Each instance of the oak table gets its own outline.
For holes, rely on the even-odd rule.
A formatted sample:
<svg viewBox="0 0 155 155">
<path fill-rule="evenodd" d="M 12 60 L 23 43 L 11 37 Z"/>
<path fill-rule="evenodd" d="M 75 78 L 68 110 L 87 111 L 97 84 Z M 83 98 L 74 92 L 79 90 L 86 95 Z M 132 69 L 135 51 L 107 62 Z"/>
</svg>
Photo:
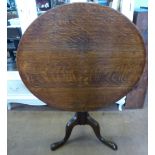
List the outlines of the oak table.
<svg viewBox="0 0 155 155">
<path fill-rule="evenodd" d="M 100 6 L 96 4 L 86 3 L 72 3 L 55 8 L 48 11 L 36 19 L 29 27 L 24 34 L 20 42 L 17 53 L 17 64 L 20 76 L 27 87 L 33 94 L 48 105 L 63 110 L 76 112 L 74 117 L 66 124 L 66 134 L 63 140 L 50 145 L 53 151 L 63 145 L 68 139 L 74 126 L 87 124 L 91 126 L 99 140 L 114 150 L 117 150 L 117 145 L 113 142 L 107 140 L 100 135 L 100 130 L 99 125 L 88 113 L 88 111 L 97 110 L 97 109 L 107 107 L 114 103 L 128 93 L 139 80 L 144 68 L 146 55 L 143 41 L 141 35 L 133 24 L 124 16 L 118 12 L 108 7 Z"/>
</svg>

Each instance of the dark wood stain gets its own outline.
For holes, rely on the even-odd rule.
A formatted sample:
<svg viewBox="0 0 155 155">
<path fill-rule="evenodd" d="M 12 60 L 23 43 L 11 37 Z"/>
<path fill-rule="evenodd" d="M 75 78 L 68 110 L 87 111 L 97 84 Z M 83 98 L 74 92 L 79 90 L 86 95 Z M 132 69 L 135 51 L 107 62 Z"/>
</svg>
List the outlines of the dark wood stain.
<svg viewBox="0 0 155 155">
<path fill-rule="evenodd" d="M 138 81 L 142 73 L 145 62 L 145 50 L 143 40 L 135 26 L 126 18 L 116 11 L 110 8 L 88 3 L 74 3 L 51 9 L 34 21 L 26 31 L 22 38 L 18 48 L 17 57 L 17 64 L 19 72 L 23 81 L 30 91 L 40 99 L 49 105 L 60 109 L 74 111 L 88 111 L 93 110 L 110 105 L 128 93 Z"/>
</svg>

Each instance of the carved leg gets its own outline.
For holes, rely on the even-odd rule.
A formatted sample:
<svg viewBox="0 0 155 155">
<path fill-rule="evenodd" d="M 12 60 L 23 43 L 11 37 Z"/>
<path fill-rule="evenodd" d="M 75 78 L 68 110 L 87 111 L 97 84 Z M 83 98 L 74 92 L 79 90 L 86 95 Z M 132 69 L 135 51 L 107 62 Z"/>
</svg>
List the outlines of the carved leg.
<svg viewBox="0 0 155 155">
<path fill-rule="evenodd" d="M 58 142 L 51 144 L 51 150 L 53 150 L 53 151 L 65 144 L 69 138 L 71 134 L 73 127 L 77 125 L 90 125 L 93 129 L 98 139 L 103 143 L 114 150 L 117 150 L 117 145 L 114 143 L 110 141 L 108 141 L 101 136 L 100 133 L 100 128 L 98 122 L 93 119 L 93 118 L 89 116 L 88 112 L 77 112 L 73 118 L 67 123 L 66 128 L 66 133 L 64 139 Z"/>
<path fill-rule="evenodd" d="M 76 114 L 66 125 L 66 133 L 64 139 L 58 142 L 51 144 L 51 150 L 53 150 L 53 151 L 57 149 L 66 143 L 70 136 L 73 128 L 76 124 L 77 126 L 77 119 Z"/>
<path fill-rule="evenodd" d="M 106 145 L 114 150 L 117 150 L 117 145 L 113 142 L 107 140 L 101 136 L 100 131 L 100 127 L 98 123 L 98 122 L 88 115 L 87 118 L 87 124 L 91 126 L 93 129 L 95 133 L 95 134 L 100 141 Z"/>
</svg>

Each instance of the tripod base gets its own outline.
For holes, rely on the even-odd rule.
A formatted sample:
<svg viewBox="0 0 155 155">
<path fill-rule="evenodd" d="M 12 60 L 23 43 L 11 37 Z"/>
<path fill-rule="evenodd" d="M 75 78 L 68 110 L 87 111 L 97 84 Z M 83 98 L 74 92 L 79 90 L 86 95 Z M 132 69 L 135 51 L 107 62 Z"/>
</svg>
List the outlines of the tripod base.
<svg viewBox="0 0 155 155">
<path fill-rule="evenodd" d="M 73 127 L 77 125 L 90 125 L 93 129 L 97 138 L 104 144 L 114 150 L 117 150 L 117 145 L 113 142 L 107 140 L 101 136 L 100 131 L 100 127 L 97 121 L 92 118 L 88 113 L 89 112 L 76 112 L 72 119 L 66 124 L 66 133 L 65 137 L 61 141 L 51 144 L 51 150 L 53 150 L 53 151 L 57 149 L 66 143 L 70 136 L 72 131 Z"/>
</svg>

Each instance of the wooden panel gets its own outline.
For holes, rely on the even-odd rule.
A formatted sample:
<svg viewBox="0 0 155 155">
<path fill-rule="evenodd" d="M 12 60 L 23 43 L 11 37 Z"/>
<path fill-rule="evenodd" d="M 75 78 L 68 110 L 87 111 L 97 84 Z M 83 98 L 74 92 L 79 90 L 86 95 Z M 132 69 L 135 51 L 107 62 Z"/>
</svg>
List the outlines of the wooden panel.
<svg viewBox="0 0 155 155">
<path fill-rule="evenodd" d="M 103 7 L 96 4 L 84 3 L 75 3 L 67 5 L 61 6 L 48 11 L 33 22 L 24 35 L 20 43 L 17 54 L 17 63 L 20 75 L 25 84 L 30 90 L 35 95 L 50 106 L 65 110 L 78 111 L 88 111 L 108 106 L 127 94 L 139 79 L 143 70 L 145 62 L 145 50 L 142 38 L 133 24 L 125 17 L 116 11 L 108 7 Z"/>
</svg>

